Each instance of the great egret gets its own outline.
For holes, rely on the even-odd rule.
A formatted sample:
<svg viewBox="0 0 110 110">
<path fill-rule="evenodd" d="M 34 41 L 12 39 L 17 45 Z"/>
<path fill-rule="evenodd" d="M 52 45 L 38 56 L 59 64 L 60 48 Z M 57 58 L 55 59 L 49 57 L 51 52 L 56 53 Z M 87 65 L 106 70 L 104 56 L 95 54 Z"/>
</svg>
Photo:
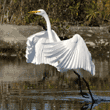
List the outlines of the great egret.
<svg viewBox="0 0 110 110">
<path fill-rule="evenodd" d="M 92 61 L 91 55 L 82 37 L 78 34 L 76 34 L 71 38 L 67 40 L 61 41 L 57 35 L 54 30 L 51 30 L 51 27 L 48 15 L 46 13 L 43 9 L 40 9 L 36 11 L 31 11 L 28 13 L 33 14 L 40 15 L 44 17 L 46 21 L 47 25 L 47 31 L 42 31 L 33 35 L 29 36 L 27 40 L 27 46 L 26 53 L 27 63 L 33 63 L 37 65 L 38 64 L 44 63 L 45 64 L 49 64 L 56 67 L 59 70 L 57 71 L 63 72 L 69 70 L 67 69 L 72 69 L 83 68 L 83 69 L 88 71 L 93 75 L 95 75 L 95 67 Z M 94 100 L 92 94 L 89 88 L 89 86 L 85 79 L 84 79 L 82 75 L 82 78 L 86 84 L 86 86 L 87 86 L 92 99 L 93 102 Z M 80 76 L 75 70 L 74 72 L 78 77 L 80 81 Z M 84 97 L 83 94 L 82 90 L 80 88 L 82 96 Z M 81 85 L 79 86 L 81 87 Z"/>
<path fill-rule="evenodd" d="M 45 57 L 44 56 L 43 49 L 44 51 L 44 45 L 41 43 L 56 42 L 60 41 L 59 37 L 57 35 L 54 30 L 51 30 L 51 27 L 50 22 L 48 16 L 44 10 L 41 9 L 37 11 L 32 11 L 28 13 L 30 13 L 38 15 L 42 15 L 45 19 L 47 23 L 47 31 L 42 31 L 32 35 L 31 36 L 27 38 L 27 42 L 26 55 L 25 55 L 27 63 L 32 63 L 37 65 L 38 64 L 43 64 L 41 63 L 48 64 L 52 65 L 56 67 L 57 63 L 51 63 L 50 60 L 53 60 L 51 58 L 49 59 Z"/>
</svg>

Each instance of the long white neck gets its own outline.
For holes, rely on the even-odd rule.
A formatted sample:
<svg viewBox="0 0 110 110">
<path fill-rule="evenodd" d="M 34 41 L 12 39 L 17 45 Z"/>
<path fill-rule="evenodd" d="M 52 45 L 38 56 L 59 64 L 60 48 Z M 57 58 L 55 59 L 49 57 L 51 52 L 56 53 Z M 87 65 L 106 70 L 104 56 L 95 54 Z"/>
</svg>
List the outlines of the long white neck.
<svg viewBox="0 0 110 110">
<path fill-rule="evenodd" d="M 52 35 L 51 26 L 49 18 L 47 14 L 46 13 L 44 17 L 45 19 L 47 24 L 47 28 L 49 40 L 50 42 L 54 42 L 53 39 Z"/>
</svg>

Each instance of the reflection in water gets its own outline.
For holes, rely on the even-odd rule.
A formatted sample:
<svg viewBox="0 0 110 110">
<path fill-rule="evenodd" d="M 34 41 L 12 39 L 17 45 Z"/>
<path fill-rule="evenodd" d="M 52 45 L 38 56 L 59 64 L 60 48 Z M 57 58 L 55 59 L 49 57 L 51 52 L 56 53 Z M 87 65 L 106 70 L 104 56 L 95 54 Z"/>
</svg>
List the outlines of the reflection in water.
<svg viewBox="0 0 110 110">
<path fill-rule="evenodd" d="M 16 107 L 16 110 L 58 110 L 62 110 L 66 109 L 70 110 L 75 109 L 80 110 L 81 108 L 84 109 L 84 108 L 87 109 L 91 107 L 91 104 L 89 104 L 89 103 L 85 105 L 83 101 L 83 103 L 79 103 L 80 101 L 80 99 L 84 101 L 81 96 L 73 96 L 77 93 L 72 91 L 70 91 L 74 94 L 70 97 L 71 96 L 67 97 L 68 94 L 65 95 L 62 93 L 67 91 L 61 91 L 59 92 L 60 96 L 57 95 L 53 92 L 58 92 L 57 91 L 53 91 L 49 89 L 48 94 L 47 96 L 42 94 L 46 93 L 45 88 L 44 86 L 47 85 L 52 89 L 52 87 L 48 82 L 43 84 L 35 83 L 37 86 L 42 87 L 39 89 L 44 89 L 44 92 L 39 96 L 38 94 L 42 92 L 37 93 L 38 90 L 34 92 L 34 91 L 31 90 L 31 93 L 35 95 L 28 96 L 30 97 L 24 95 L 26 95 L 25 91 L 24 93 L 22 93 L 26 87 L 26 89 L 28 89 L 27 85 L 31 85 L 32 89 L 32 85 L 33 84 L 28 84 L 28 82 L 24 82 L 26 83 L 24 84 L 21 82 L 20 83 L 21 85 L 14 84 L 16 88 L 14 88 L 13 89 L 13 84 L 10 84 L 10 88 L 15 90 L 13 91 L 17 92 L 16 91 L 15 89 L 18 89 L 19 91 L 20 92 L 16 95 L 9 95 L 13 92 L 7 89 L 7 91 L 8 95 L 4 94 L 4 90 L 2 93 L 2 86 L 0 87 L 1 89 L 0 104 L 1 102 L 0 109 L 7 110 L 15 110 Z M 48 65 L 46 66 L 42 64 L 43 65 L 38 65 L 30 64 L 26 63 L 26 59 L 25 58 L 21 59 L 19 59 L 13 56 L 14 57 L 0 57 L 0 82 L 2 81 L 33 81 L 34 79 L 37 81 L 41 80 L 43 76 L 42 73 L 44 73 L 44 71 L 48 71 L 52 74 L 53 72 L 53 76 L 58 75 L 57 73 L 56 75 L 56 70 L 50 66 Z M 96 70 L 96 74 L 95 76 L 102 78 L 107 76 L 109 72 L 108 61 L 107 59 L 93 59 L 93 61 L 95 64 Z M 63 82 L 59 79 L 57 82 L 62 85 L 66 82 L 66 84 L 69 84 L 68 80 Z M 103 102 L 104 103 L 100 105 L 101 108 L 106 108 L 106 106 L 109 106 L 109 102 L 108 104 Z M 96 104 L 92 105 L 95 109 L 99 109 L 99 102 L 98 104 Z M 8 83 L 4 84 L 5 89 L 6 88 L 9 88 Z M 71 77 L 73 77 L 75 76 L 73 73 Z M 50 93 L 53 94 L 53 93 L 56 95 L 49 95 L 50 94 Z M 54 87 L 58 88 L 57 85 Z M 70 83 L 73 85 L 73 84 L 71 81 Z M 104 107 L 101 105 L 105 105 L 105 107 Z M 83 74 L 86 76 L 87 77 L 85 73 Z M 73 89 L 69 85 L 70 88 Z M 30 93 L 29 91 L 26 93 Z M 59 77 L 56 77 L 56 78 L 57 79 Z M 67 76 L 69 75 L 67 74 L 66 74 Z M 109 107 L 108 110 L 110 109 Z M 83 72 L 85 72 L 84 70 Z M 105 84 L 104 86 L 106 86 Z M 36 92 L 36 96 L 35 94 Z M 58 82 L 59 81 L 61 82 Z"/>
<path fill-rule="evenodd" d="M 46 68 L 44 64 L 40 65 L 37 65 L 26 63 L 26 59 L 25 58 L 21 59 L 17 58 L 13 56 L 12 58 L 12 56 L 10 57 L 2 56 L 4 57 L 0 57 L 0 81 L 11 81 L 24 80 L 22 81 L 26 80 L 28 80 L 26 81 L 35 79 L 37 80 L 42 79 L 43 76 L 42 75 L 43 72 L 48 70 L 49 68 L 51 73 L 55 73 L 54 72 L 55 69 L 51 69 L 51 67 L 52 66 L 46 66 Z M 109 61 L 108 63 L 109 60 L 108 59 L 104 59 L 104 60 L 100 58 L 101 59 L 93 59 L 93 61 L 95 64 L 96 71 L 96 75 L 94 75 L 102 78 L 103 78 L 107 76 L 109 72 L 109 65 L 108 67 L 109 63 L 108 65 Z M 82 71 L 84 77 L 86 77 L 90 75 L 88 74 L 84 74 L 88 71 L 81 70 L 81 73 Z M 72 75 L 75 76 L 77 75 Z"/>
<path fill-rule="evenodd" d="M 107 107 L 107 110 L 109 110 L 110 108 L 109 103 L 110 105 L 110 97 L 98 96 L 93 96 L 99 99 L 98 100 L 97 102 L 93 104 L 89 102 L 89 100 L 92 101 L 91 99 L 87 99 L 82 97 L 78 95 L 74 96 L 75 95 L 70 95 L 67 93 L 69 95 L 63 95 L 63 96 L 59 94 L 55 95 L 56 94 L 48 95 L 48 98 L 45 94 L 33 96 L 32 94 L 29 96 L 25 96 L 11 95 L 7 96 L 6 94 L 2 94 L 1 98 L 0 99 L 0 109 L 3 110 L 65 110 L 63 109 L 68 110 L 76 109 L 79 110 L 87 110 L 91 108 L 93 109 L 93 108 L 97 110 L 100 108 L 102 109 L 106 109 Z M 49 98 L 52 97 L 54 98 Z M 84 103 L 85 102 L 87 103 Z"/>
<path fill-rule="evenodd" d="M 51 107 L 49 103 L 45 103 L 44 106 L 44 110 L 50 110 L 51 108 Z"/>
<path fill-rule="evenodd" d="M 27 64 L 25 58 L 23 59 L 19 59 L 15 57 L 4 57 L 6 56 L 0 58 L 0 65 L 1 63 L 0 68 L 0 74 L 1 72 L 0 77 L 0 81 L 13 81 L 24 80 L 22 81 L 27 80 L 34 80 L 32 79 L 36 77 L 34 75 L 35 71 L 37 73 L 39 74 L 37 74 L 40 78 L 42 74 L 39 73 L 44 72 L 41 70 L 44 70 L 44 65 L 37 65 L 37 68 L 35 65 L 31 64 Z"/>
<path fill-rule="evenodd" d="M 96 72 L 96 76 L 101 77 L 99 78 L 103 78 L 107 76 L 109 72 L 109 60 L 108 59 L 98 58 L 100 59 L 96 59 L 94 60 Z"/>
</svg>

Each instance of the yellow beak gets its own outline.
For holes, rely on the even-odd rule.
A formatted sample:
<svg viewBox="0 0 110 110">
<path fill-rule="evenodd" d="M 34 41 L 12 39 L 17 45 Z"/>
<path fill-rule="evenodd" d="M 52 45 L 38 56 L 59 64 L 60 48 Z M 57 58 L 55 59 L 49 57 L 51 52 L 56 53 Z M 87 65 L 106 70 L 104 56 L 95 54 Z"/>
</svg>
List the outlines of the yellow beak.
<svg viewBox="0 0 110 110">
<path fill-rule="evenodd" d="M 27 13 L 34 14 L 39 12 L 41 11 L 31 11 Z"/>
</svg>

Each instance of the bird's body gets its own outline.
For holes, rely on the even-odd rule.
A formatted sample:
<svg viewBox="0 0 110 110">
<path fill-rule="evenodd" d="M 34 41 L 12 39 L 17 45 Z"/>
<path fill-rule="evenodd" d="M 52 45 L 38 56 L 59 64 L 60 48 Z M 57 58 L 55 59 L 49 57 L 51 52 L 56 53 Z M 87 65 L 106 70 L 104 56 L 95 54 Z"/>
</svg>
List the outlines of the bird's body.
<svg viewBox="0 0 110 110">
<path fill-rule="evenodd" d="M 49 25 L 50 23 L 48 16 L 44 10 L 40 9 L 40 11 L 41 11 L 45 14 L 43 15 L 47 23 L 47 31 L 42 31 L 32 35 L 31 36 L 27 38 L 27 42 L 26 55 L 25 55 L 27 63 L 32 63 L 37 65 L 40 64 L 44 64 L 42 63 L 47 64 L 49 64 L 56 67 L 56 66 L 58 62 L 53 63 L 49 62 L 53 59 L 51 58 L 49 59 L 45 57 L 43 52 L 44 48 L 44 47 L 43 43 L 58 42 L 60 41 L 59 37 L 57 35 L 54 30 L 51 30 L 51 25 Z"/>
<path fill-rule="evenodd" d="M 84 41 L 80 35 L 79 34 L 75 34 L 73 37 L 67 40 L 57 42 L 49 43 L 44 43 L 45 46 L 44 49 L 45 56 L 48 58 L 53 58 L 51 62 L 53 63 L 54 62 L 59 62 L 57 61 L 61 62 L 57 65 L 57 68 L 60 68 L 61 73 L 62 72 L 73 69 L 83 68 L 83 69 L 88 71 L 93 75 L 95 75 L 95 67 L 92 61 L 91 55 Z"/>
<path fill-rule="evenodd" d="M 49 64 L 57 68 L 58 71 L 63 72 L 68 70 L 69 69 L 78 69 L 83 68 L 83 69 L 88 71 L 93 75 L 95 75 L 95 66 L 93 62 L 92 61 L 91 55 L 82 37 L 78 34 L 76 34 L 71 38 L 67 40 L 61 41 L 56 33 L 51 28 L 51 26 L 49 18 L 45 11 L 41 9 L 34 11 L 29 12 L 29 13 L 43 16 L 46 21 L 47 25 L 47 31 L 43 31 L 35 34 L 29 37 L 28 36 L 26 52 L 27 63 L 33 63 L 37 65 L 42 63 L 47 64 Z M 85 79 L 82 77 L 88 88 L 90 94 L 93 101 L 94 102 L 91 91 L 90 92 L 89 86 Z M 79 78 L 80 81 L 80 76 L 75 70 L 74 72 Z"/>
<path fill-rule="evenodd" d="M 43 31 L 39 32 L 30 36 L 29 38 L 28 36 L 27 42 L 26 55 L 27 63 L 32 63 L 37 65 L 40 64 L 44 64 L 42 63 L 47 64 L 51 64 L 52 66 L 56 66 L 57 65 L 57 61 L 56 63 L 50 63 L 50 60 L 53 60 L 51 58 L 49 59 L 45 57 L 44 58 L 44 54 L 43 51 L 44 47 L 43 43 L 46 42 L 44 43 L 49 43 L 50 42 L 48 36 L 48 32 L 46 31 Z M 56 37 L 57 35 L 53 29 L 52 31 L 52 35 L 54 38 L 54 42 L 60 41 L 60 39 L 56 39 L 55 35 Z"/>
<path fill-rule="evenodd" d="M 33 63 L 37 65 L 38 64 L 44 63 L 45 64 L 49 64 L 56 67 L 58 71 L 63 72 L 68 70 L 69 69 L 75 69 L 82 68 L 88 71 L 93 75 L 95 75 L 95 67 L 92 61 L 91 55 L 86 45 L 86 44 L 82 38 L 79 34 L 75 34 L 72 38 L 62 41 L 60 40 L 58 36 L 55 32 L 55 31 L 51 29 L 51 26 L 50 21 L 48 16 L 44 10 L 41 9 L 37 11 L 33 11 L 29 12 L 32 13 L 43 16 L 46 21 L 47 25 L 47 31 L 42 31 L 33 35 L 29 37 L 28 36 L 27 45 L 26 53 L 27 63 Z"/>
</svg>

